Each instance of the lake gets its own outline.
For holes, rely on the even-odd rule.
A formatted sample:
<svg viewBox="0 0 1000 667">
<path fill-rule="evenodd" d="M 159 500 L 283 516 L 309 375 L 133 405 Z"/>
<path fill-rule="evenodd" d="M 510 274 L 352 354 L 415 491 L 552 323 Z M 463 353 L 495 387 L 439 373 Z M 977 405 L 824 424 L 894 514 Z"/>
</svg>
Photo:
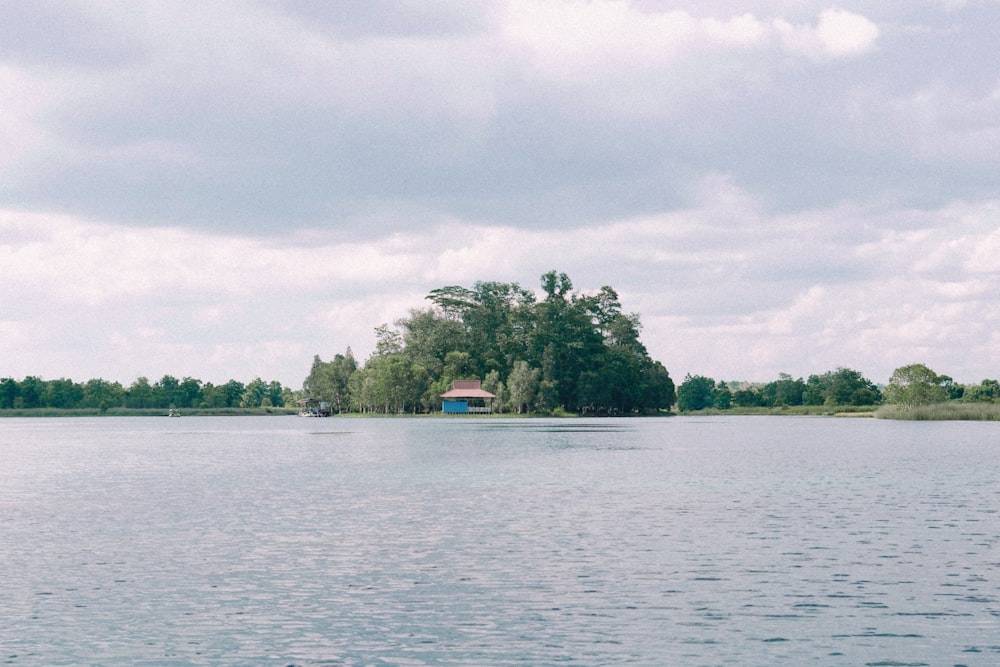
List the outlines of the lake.
<svg viewBox="0 0 1000 667">
<path fill-rule="evenodd" d="M 872 665 L 1000 665 L 1000 430 L 989 422 L 913 422 L 805 417 L 746 417 L 638 419 L 302 419 L 293 417 L 0 419 L 0 664 L 22 665 Z"/>
</svg>

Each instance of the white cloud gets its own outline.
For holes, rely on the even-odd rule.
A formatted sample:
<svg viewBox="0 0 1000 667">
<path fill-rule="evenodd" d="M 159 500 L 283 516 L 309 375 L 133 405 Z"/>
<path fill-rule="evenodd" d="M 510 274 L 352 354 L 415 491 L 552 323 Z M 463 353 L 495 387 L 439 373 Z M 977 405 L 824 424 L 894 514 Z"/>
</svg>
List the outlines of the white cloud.
<svg viewBox="0 0 1000 667">
<path fill-rule="evenodd" d="M 864 16 L 841 9 L 831 8 L 821 12 L 817 25 L 797 25 L 783 19 L 776 19 L 773 25 L 785 47 L 791 51 L 816 59 L 847 57 L 863 54 L 873 47 L 880 33 L 878 26 Z"/>
<path fill-rule="evenodd" d="M 750 13 L 736 14 L 725 18 L 699 17 L 687 10 L 647 11 L 622 0 L 556 0 L 549 2 L 512 1 L 505 29 L 512 42 L 521 45 L 534 55 L 543 71 L 564 81 L 585 80 L 600 72 L 653 69 L 663 70 L 699 59 L 706 51 L 736 58 L 747 50 L 768 47 L 770 35 L 775 34 L 790 51 L 811 56 L 840 57 L 858 55 L 871 49 L 880 35 L 879 27 L 865 16 L 838 8 L 830 8 L 820 12 L 815 25 L 794 23 L 782 18 L 767 22 Z"/>
<path fill-rule="evenodd" d="M 1000 227 L 997 202 L 959 203 L 937 210 L 908 212 L 906 229 L 899 229 L 899 212 L 847 207 L 799 214 L 773 214 L 719 175 L 703 183 L 704 203 L 697 208 L 570 230 L 534 231 L 445 220 L 429 229 L 353 243 L 334 238 L 290 237 L 278 243 L 267 237 L 232 237 L 178 229 L 136 230 L 68 217 L 28 215 L 9 211 L 0 216 L 0 300 L 6 305 L 0 356 L 10 361 L 6 373 L 85 376 L 192 375 L 215 381 L 261 375 L 296 385 L 314 353 L 328 357 L 351 346 L 362 360 L 373 347 L 373 327 L 429 305 L 423 298 L 433 287 L 487 280 L 514 281 L 535 290 L 539 276 L 550 268 L 567 272 L 580 290 L 594 290 L 607 283 L 620 291 L 625 309 L 642 314 L 646 346 L 679 378 L 689 371 L 730 379 L 766 380 L 785 370 L 797 376 L 849 365 L 883 381 L 894 367 L 919 360 L 958 379 L 971 381 L 1000 374 L 990 332 L 1000 329 Z M 87 358 L 74 358 L 71 348 L 86 339 Z"/>
<path fill-rule="evenodd" d="M 619 0 L 597 0 L 589 3 L 572 0 L 556 0 L 551 2 L 511 1 L 506 31 L 511 40 L 533 53 L 542 69 L 550 75 L 569 81 L 593 77 L 595 72 L 657 69 L 691 57 L 695 53 L 715 45 L 738 47 L 752 45 L 761 41 L 765 33 L 764 25 L 752 15 L 745 14 L 722 20 L 711 18 L 699 19 L 683 9 L 655 13 L 639 10 L 630 3 Z"/>
<path fill-rule="evenodd" d="M 885 120 L 894 125 L 892 131 L 903 135 L 912 146 L 913 155 L 918 159 L 937 162 L 946 160 L 963 164 L 991 164 L 1000 149 L 1000 90 L 995 84 L 988 89 L 979 90 L 951 85 L 938 81 L 924 86 L 906 95 L 889 98 L 885 103 L 891 111 Z"/>
<path fill-rule="evenodd" d="M 833 56 L 845 56 L 861 54 L 869 50 L 873 46 L 879 35 L 879 28 L 871 21 L 864 16 L 840 9 L 828 9 L 821 13 L 819 23 L 816 29 L 816 34 L 825 51 Z"/>
<path fill-rule="evenodd" d="M 833 7 L 827 2 L 626 2 L 622 0 L 404 3 L 388 13 L 379 3 L 279 3 L 238 0 L 224 3 L 68 3 L 65 13 L 18 9 L 21 23 L 0 23 L 0 145 L 0 355 L 12 373 L 134 376 L 162 372 L 211 376 L 273 375 L 293 384 L 315 352 L 330 355 L 351 344 L 363 359 L 375 326 L 403 315 L 433 287 L 493 278 L 535 287 L 542 271 L 563 270 L 584 290 L 612 284 L 644 319 L 647 344 L 681 378 L 686 371 L 755 379 L 853 364 L 879 378 L 915 357 L 957 377 L 996 374 L 999 239 L 996 187 L 1000 149 L 1000 87 L 988 57 L 995 41 L 982 4 L 950 1 Z M 41 26 L 28 38 L 17 26 Z"/>
</svg>

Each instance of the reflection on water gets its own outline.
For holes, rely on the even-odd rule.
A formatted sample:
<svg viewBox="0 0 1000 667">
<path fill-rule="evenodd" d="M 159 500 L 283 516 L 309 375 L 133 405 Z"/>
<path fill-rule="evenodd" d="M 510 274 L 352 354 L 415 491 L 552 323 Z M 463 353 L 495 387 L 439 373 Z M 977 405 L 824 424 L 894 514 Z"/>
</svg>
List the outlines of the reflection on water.
<svg viewBox="0 0 1000 667">
<path fill-rule="evenodd" d="M 274 418 L 0 420 L 0 662 L 7 664 L 252 664 L 298 665 L 643 664 L 1000 665 L 1000 565 L 995 425 L 902 423 L 811 418 L 650 419 L 646 420 L 334 419 L 323 421 Z"/>
</svg>

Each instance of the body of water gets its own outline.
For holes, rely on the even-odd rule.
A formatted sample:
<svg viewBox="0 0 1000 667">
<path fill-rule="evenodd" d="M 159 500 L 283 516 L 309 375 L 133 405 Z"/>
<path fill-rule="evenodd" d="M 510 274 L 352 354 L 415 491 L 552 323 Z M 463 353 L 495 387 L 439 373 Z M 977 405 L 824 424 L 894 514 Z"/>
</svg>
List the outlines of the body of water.
<svg viewBox="0 0 1000 667">
<path fill-rule="evenodd" d="M 1000 461 L 997 424 L 902 422 L 861 419 L 758 417 L 590 420 L 483 419 L 300 419 L 295 417 L 0 419 L 0 664 L 23 665 L 929 665 L 1000 665 Z"/>
</svg>

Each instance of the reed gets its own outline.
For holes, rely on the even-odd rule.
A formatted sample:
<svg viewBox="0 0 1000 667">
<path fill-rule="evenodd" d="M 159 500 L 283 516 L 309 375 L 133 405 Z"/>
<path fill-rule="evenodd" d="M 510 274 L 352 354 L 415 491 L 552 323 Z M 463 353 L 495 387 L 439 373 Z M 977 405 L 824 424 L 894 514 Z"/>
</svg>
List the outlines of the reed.
<svg viewBox="0 0 1000 667">
<path fill-rule="evenodd" d="M 152 408 L 147 409 L 114 407 L 102 410 L 97 408 L 63 409 L 57 408 L 4 409 L 0 410 L 0 418 L 8 417 L 13 418 L 91 417 L 99 416 L 104 417 L 158 417 L 167 416 L 168 411 L 164 409 Z M 226 408 L 180 409 L 181 416 L 243 416 L 266 415 L 294 415 L 298 413 L 298 408 L 259 407 L 255 408 Z"/>
<path fill-rule="evenodd" d="M 804 406 L 752 407 L 735 407 L 724 409 L 712 408 L 696 411 L 678 412 L 683 415 L 712 416 L 836 416 L 869 417 L 874 415 L 875 406 L 816 405 Z"/>
<path fill-rule="evenodd" d="M 886 405 L 879 408 L 875 413 L 875 417 L 885 419 L 941 421 L 948 420 L 1000 421 L 1000 403 L 988 402 L 965 403 L 957 402 L 948 402 L 928 405 L 906 407 L 898 405 Z"/>
</svg>

